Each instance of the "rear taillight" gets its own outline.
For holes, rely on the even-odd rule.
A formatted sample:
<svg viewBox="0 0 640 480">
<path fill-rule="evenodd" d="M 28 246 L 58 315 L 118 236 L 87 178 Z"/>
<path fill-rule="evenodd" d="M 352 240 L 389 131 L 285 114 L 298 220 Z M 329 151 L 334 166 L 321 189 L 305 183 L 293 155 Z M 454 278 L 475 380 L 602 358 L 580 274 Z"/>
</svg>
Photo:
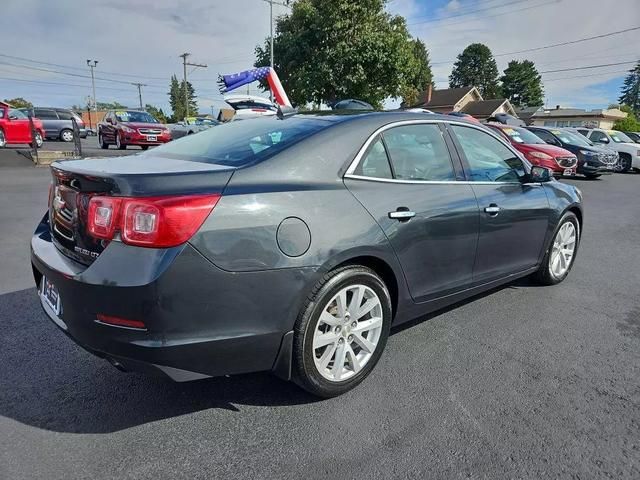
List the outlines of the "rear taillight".
<svg viewBox="0 0 640 480">
<path fill-rule="evenodd" d="M 213 209 L 220 198 L 219 194 L 212 195 L 199 195 L 137 198 L 125 197 L 106 197 L 96 196 L 92 197 L 89 204 L 87 225 L 88 233 L 95 238 L 111 240 L 119 231 L 123 242 L 132 245 L 162 248 L 177 246 L 189 240 L 196 232 Z"/>
</svg>

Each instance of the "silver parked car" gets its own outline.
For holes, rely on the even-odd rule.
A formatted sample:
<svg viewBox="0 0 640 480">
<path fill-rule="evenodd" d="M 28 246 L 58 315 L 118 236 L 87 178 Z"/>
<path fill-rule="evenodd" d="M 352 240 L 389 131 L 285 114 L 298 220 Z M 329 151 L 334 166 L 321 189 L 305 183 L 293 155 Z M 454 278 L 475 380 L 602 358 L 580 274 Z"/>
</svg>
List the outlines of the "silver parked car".
<svg viewBox="0 0 640 480">
<path fill-rule="evenodd" d="M 51 108 L 36 107 L 29 109 L 22 109 L 23 112 L 30 116 L 40 119 L 44 126 L 46 138 L 68 142 L 73 141 L 73 129 L 72 118 L 78 123 L 80 138 L 87 138 L 87 132 L 85 125 L 81 117 L 76 113 L 69 109 L 61 108 Z"/>
</svg>

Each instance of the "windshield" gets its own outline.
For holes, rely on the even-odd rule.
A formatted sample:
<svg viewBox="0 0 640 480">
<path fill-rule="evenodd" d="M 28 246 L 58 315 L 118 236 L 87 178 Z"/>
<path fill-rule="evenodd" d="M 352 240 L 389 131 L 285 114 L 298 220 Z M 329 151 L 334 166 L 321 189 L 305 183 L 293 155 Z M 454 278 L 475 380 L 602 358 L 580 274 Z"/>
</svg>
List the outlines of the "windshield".
<svg viewBox="0 0 640 480">
<path fill-rule="evenodd" d="M 612 140 L 617 143 L 634 143 L 634 141 L 625 134 L 621 132 L 617 131 L 608 131 L 608 133 Z"/>
<path fill-rule="evenodd" d="M 263 160 L 285 149 L 303 139 L 333 124 L 321 119 L 306 117 L 289 118 L 285 120 L 280 120 L 274 117 L 265 117 L 241 122 L 231 122 L 209 129 L 197 134 L 187 136 L 156 148 L 152 151 L 153 155 L 184 160 L 204 162 L 237 167 Z"/>
<path fill-rule="evenodd" d="M 552 130 L 551 133 L 561 140 L 563 143 L 579 147 L 587 147 L 592 146 L 588 140 L 580 134 L 576 134 L 569 132 L 565 130 Z"/>
<path fill-rule="evenodd" d="M 137 111 L 116 111 L 115 114 L 117 120 L 123 122 L 149 123 L 160 123 L 156 119 L 147 112 Z"/>
<path fill-rule="evenodd" d="M 511 127 L 507 128 L 502 128 L 502 131 L 514 142 L 520 144 L 546 144 L 543 140 L 533 133 L 523 128 L 515 127 Z"/>
</svg>

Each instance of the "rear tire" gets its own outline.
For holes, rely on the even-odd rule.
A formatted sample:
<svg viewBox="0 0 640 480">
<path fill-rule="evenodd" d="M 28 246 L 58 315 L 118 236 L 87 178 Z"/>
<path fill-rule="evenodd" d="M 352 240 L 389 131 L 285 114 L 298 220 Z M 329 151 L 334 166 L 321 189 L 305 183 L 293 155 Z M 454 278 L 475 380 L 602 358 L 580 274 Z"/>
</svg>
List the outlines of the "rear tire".
<svg viewBox="0 0 640 480">
<path fill-rule="evenodd" d="M 4 148 L 6 145 L 6 138 L 3 130 L 1 128 L 0 131 L 0 148 Z"/>
<path fill-rule="evenodd" d="M 294 381 L 304 389 L 315 395 L 326 398 L 338 396 L 354 388 L 368 376 L 378 362 L 388 338 L 392 317 L 391 299 L 387 287 L 377 274 L 367 267 L 354 265 L 340 268 L 326 274 L 313 289 L 295 325 L 293 351 Z"/>
<path fill-rule="evenodd" d="M 103 136 L 101 132 L 99 132 L 98 135 L 98 142 L 100 146 L 101 149 L 107 149 L 109 148 L 109 144 L 105 141 Z"/>
<path fill-rule="evenodd" d="M 36 132 L 34 141 L 30 144 L 32 146 L 30 147 L 41 148 L 43 145 L 43 140 L 42 135 L 38 132 Z"/>
<path fill-rule="evenodd" d="M 580 224 L 575 214 L 571 212 L 566 212 L 561 219 L 556 228 L 541 265 L 538 271 L 533 275 L 535 280 L 542 285 L 554 285 L 563 281 L 568 275 L 573 265 L 579 247 L 580 239 Z"/>
</svg>

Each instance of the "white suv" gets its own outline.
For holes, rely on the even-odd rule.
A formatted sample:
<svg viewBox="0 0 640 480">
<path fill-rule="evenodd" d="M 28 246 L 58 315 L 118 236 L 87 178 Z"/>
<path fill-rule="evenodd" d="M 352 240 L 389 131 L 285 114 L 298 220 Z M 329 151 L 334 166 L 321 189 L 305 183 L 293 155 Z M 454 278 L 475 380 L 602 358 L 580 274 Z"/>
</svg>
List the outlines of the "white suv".
<svg viewBox="0 0 640 480">
<path fill-rule="evenodd" d="M 636 143 L 625 134 L 621 132 L 613 130 L 595 129 L 589 129 L 587 136 L 592 142 L 605 145 L 609 148 L 618 152 L 619 156 L 619 171 L 625 172 L 632 168 L 637 171 L 640 171 L 640 145 Z"/>
</svg>

